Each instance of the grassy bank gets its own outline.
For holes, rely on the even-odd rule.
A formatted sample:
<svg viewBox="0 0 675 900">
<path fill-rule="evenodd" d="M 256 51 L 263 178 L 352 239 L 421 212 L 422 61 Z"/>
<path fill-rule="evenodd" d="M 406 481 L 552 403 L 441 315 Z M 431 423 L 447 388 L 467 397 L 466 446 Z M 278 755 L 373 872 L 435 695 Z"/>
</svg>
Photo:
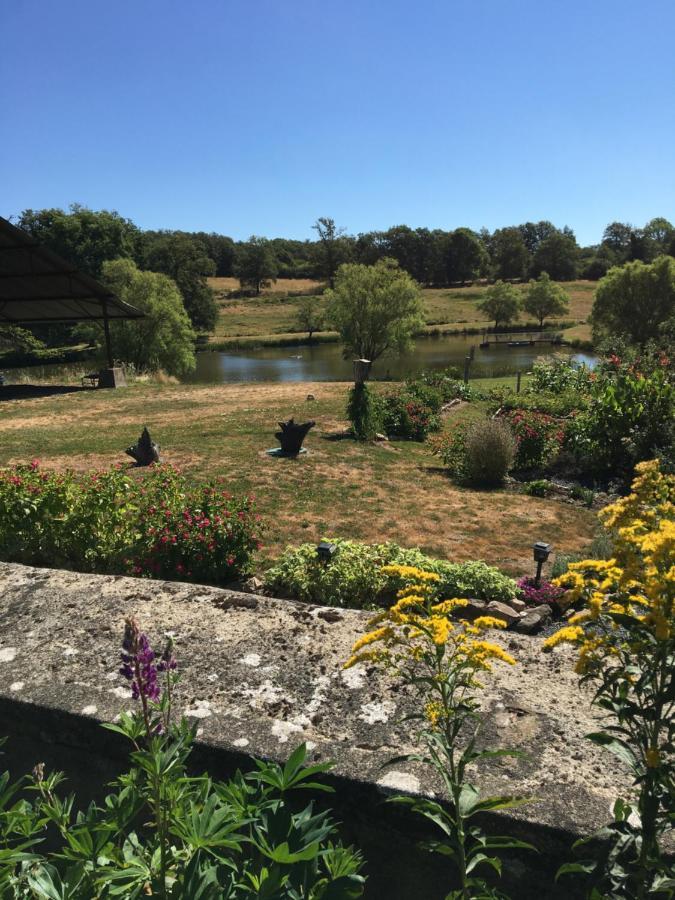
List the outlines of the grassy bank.
<svg viewBox="0 0 675 900">
<path fill-rule="evenodd" d="M 249 349 L 266 346 L 296 346 L 307 342 L 307 333 L 298 329 L 297 320 L 303 295 L 320 290 L 319 283 L 304 279 L 279 281 L 256 297 L 231 297 L 230 293 L 238 284 L 235 279 L 210 279 L 210 283 L 216 292 L 220 312 L 216 329 L 208 340 L 213 349 Z M 421 290 L 426 324 L 424 333 L 432 335 L 478 334 L 490 324 L 476 307 L 487 287 L 478 286 Z M 564 317 L 547 320 L 546 327 L 553 329 L 584 329 L 578 334 L 574 332 L 573 337 L 586 341 L 590 340 L 590 330 L 586 324 L 592 306 L 596 283 L 587 281 L 561 283 L 570 296 L 570 309 Z M 513 328 L 538 330 L 538 324 L 523 313 Z M 314 339 L 328 342 L 337 340 L 335 333 L 327 331 L 316 334 Z M 317 292 L 316 299 L 319 306 L 326 305 L 325 299 Z"/>
<path fill-rule="evenodd" d="M 344 409 L 349 386 L 342 382 L 207 386 L 138 384 L 120 391 L 76 391 L 53 396 L 0 402 L 0 466 L 38 458 L 49 467 L 89 470 L 129 461 L 123 450 L 137 439 L 144 424 L 162 447 L 164 459 L 181 467 L 192 478 L 222 475 L 232 491 L 253 491 L 268 527 L 263 560 L 277 555 L 284 546 L 334 535 L 370 541 L 393 540 L 405 546 L 419 546 L 429 554 L 453 560 L 484 559 L 515 575 L 531 569 L 531 544 L 538 539 L 551 540 L 561 552 L 581 549 L 591 538 L 595 519 L 590 511 L 550 501 L 499 491 L 475 491 L 457 487 L 449 480 L 426 445 L 399 441 L 364 446 L 346 437 Z M 317 423 L 306 441 L 310 452 L 296 460 L 270 458 L 264 451 L 277 443 L 273 435 L 278 421 L 292 416 L 301 421 L 313 418 Z M 482 412 L 480 404 L 465 404 L 453 416 L 478 417 Z M 492 384 L 513 384 L 514 378 L 495 379 Z M 387 391 L 386 384 L 373 389 Z"/>
</svg>

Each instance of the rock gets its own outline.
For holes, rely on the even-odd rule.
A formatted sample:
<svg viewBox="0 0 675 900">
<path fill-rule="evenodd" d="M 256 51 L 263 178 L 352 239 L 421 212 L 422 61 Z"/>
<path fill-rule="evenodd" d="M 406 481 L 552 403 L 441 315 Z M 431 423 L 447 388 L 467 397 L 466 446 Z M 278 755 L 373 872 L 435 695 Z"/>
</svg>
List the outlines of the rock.
<svg viewBox="0 0 675 900">
<path fill-rule="evenodd" d="M 537 632 L 549 622 L 552 616 L 552 612 L 551 607 L 547 604 L 542 604 L 527 611 L 514 626 L 514 630 L 520 633 L 527 634 L 532 634 Z"/>
<path fill-rule="evenodd" d="M 510 627 L 514 623 L 519 621 L 520 615 L 513 607 L 504 603 L 497 601 L 492 601 L 487 604 L 486 614 L 502 620 Z"/>
<path fill-rule="evenodd" d="M 244 593 L 261 594 L 265 587 L 264 581 L 260 578 L 256 576 L 252 576 L 246 579 L 233 582 L 227 585 L 227 589 Z"/>
<path fill-rule="evenodd" d="M 518 612 L 524 612 L 527 608 L 527 604 L 522 600 L 518 598 L 512 598 L 507 601 L 509 606 Z"/>
<path fill-rule="evenodd" d="M 384 442 L 388 442 L 389 438 L 385 435 L 380 433 L 376 433 L 374 438 L 376 442 L 377 441 Z"/>
<path fill-rule="evenodd" d="M 457 618 L 472 621 L 480 616 L 487 614 L 487 603 L 484 601 L 475 599 L 477 600 L 469 600 L 468 605 L 457 608 L 454 614 Z"/>
</svg>

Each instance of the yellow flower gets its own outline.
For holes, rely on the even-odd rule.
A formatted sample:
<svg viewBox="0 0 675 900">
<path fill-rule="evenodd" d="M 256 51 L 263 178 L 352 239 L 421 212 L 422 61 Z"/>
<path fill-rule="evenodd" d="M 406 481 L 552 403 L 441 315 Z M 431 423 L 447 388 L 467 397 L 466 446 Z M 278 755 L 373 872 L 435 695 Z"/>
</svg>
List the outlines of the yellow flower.
<svg viewBox="0 0 675 900">
<path fill-rule="evenodd" d="M 573 626 L 564 627 L 546 639 L 543 645 L 545 649 L 551 649 L 562 643 L 578 643 L 584 634 L 583 628 L 574 624 Z"/>
<path fill-rule="evenodd" d="M 444 712 L 442 704 L 437 701 L 430 701 L 425 705 L 424 710 L 425 716 L 433 728 L 438 724 Z"/>
<path fill-rule="evenodd" d="M 484 630 L 492 628 L 498 629 L 502 629 L 506 628 L 506 622 L 493 616 L 478 616 L 473 623 L 474 627 L 480 630 Z"/>
</svg>

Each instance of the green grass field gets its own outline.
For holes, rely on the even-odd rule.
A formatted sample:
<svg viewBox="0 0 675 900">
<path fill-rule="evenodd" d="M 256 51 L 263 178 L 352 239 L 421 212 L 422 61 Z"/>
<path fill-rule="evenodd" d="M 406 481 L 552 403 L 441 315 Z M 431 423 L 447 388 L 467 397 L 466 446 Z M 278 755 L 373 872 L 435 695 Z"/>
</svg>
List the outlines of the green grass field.
<svg viewBox="0 0 675 900">
<path fill-rule="evenodd" d="M 38 458 L 48 467 L 90 470 L 131 462 L 123 450 L 137 439 L 144 424 L 161 447 L 164 458 L 197 480 L 221 474 L 233 491 L 254 492 L 268 528 L 262 562 L 277 555 L 286 545 L 338 536 L 371 541 L 392 540 L 406 546 L 419 546 L 432 555 L 455 560 L 483 559 L 515 575 L 530 571 L 532 542 L 546 538 L 562 551 L 582 550 L 592 536 L 595 518 L 589 510 L 505 491 L 474 491 L 453 485 L 426 444 L 401 441 L 362 445 L 345 436 L 345 405 L 349 386 L 343 383 L 290 383 L 205 386 L 140 384 L 118 391 L 77 391 L 54 396 L 0 402 L 0 466 Z M 293 416 L 298 420 L 314 419 L 317 423 L 306 442 L 310 452 L 296 460 L 270 458 L 264 450 L 276 446 L 276 422 Z M 480 404 L 466 404 L 450 415 L 456 419 L 481 415 Z M 510 384 L 514 379 L 499 379 L 493 383 Z M 389 386 L 375 385 L 375 390 L 388 390 Z"/>
<path fill-rule="evenodd" d="M 208 281 L 215 290 L 220 310 L 219 321 L 209 342 L 225 346 L 233 342 L 240 345 L 288 342 L 302 337 L 297 324 L 297 317 L 302 299 L 297 292 L 307 293 L 320 288 L 320 283 L 302 279 L 278 281 L 258 297 L 244 298 L 231 298 L 228 293 L 235 289 L 236 279 L 215 278 Z M 490 324 L 477 308 L 477 303 L 485 292 L 484 285 L 463 288 L 423 289 L 422 294 L 427 331 L 458 331 L 481 328 Z M 554 327 L 560 322 L 573 323 L 575 337 L 587 341 L 590 337 L 590 330 L 586 323 L 592 308 L 596 282 L 576 281 L 562 284 L 570 296 L 570 309 L 562 319 L 550 319 L 547 324 Z M 335 333 L 326 331 L 321 334 L 322 339 L 337 339 Z M 526 315 L 522 315 L 519 324 L 523 325 L 531 319 Z M 318 296 L 319 305 L 326 302 Z"/>
</svg>

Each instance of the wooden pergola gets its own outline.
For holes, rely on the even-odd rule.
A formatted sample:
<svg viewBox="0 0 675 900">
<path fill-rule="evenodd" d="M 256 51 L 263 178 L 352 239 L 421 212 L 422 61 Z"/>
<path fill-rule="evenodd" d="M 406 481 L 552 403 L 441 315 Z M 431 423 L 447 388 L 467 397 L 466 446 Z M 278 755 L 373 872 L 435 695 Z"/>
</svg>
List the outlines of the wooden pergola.
<svg viewBox="0 0 675 900">
<path fill-rule="evenodd" d="M 29 234 L 0 216 L 0 324 L 20 326 L 58 322 L 98 321 L 103 323 L 108 364 L 111 370 L 114 366 L 109 325 L 111 320 L 144 318 L 144 313 L 117 298 L 111 291 L 95 279 L 77 269 L 70 263 L 37 241 Z"/>
</svg>

